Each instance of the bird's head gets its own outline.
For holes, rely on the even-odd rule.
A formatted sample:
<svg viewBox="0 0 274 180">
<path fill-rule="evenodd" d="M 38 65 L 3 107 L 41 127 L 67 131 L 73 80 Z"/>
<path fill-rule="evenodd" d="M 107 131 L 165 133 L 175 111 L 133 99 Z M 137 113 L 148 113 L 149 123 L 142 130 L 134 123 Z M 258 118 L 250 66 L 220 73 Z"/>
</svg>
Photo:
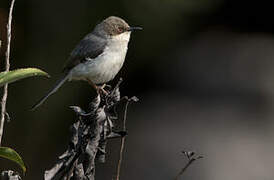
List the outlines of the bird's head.
<svg viewBox="0 0 274 180">
<path fill-rule="evenodd" d="M 94 31 L 98 34 L 104 36 L 109 37 L 113 37 L 118 35 L 125 34 L 130 35 L 131 32 L 135 30 L 140 30 L 143 28 L 139 27 L 130 27 L 126 21 L 121 18 L 114 16 L 110 16 L 104 20 L 99 24 L 96 26 Z"/>
</svg>

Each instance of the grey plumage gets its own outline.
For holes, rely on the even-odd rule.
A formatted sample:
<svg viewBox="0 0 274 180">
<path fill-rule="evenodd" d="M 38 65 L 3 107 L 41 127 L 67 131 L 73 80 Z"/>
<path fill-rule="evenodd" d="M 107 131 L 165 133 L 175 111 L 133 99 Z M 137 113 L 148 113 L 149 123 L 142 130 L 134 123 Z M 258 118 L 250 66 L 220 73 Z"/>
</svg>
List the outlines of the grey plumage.
<svg viewBox="0 0 274 180">
<path fill-rule="evenodd" d="M 64 75 L 56 82 L 55 86 L 47 92 L 45 96 L 44 96 L 36 103 L 32 106 L 31 110 L 35 110 L 38 107 L 43 104 L 43 103 L 47 98 L 53 94 L 69 79 L 70 75 L 70 70 L 74 67 L 81 63 L 85 63 L 86 60 L 87 62 L 87 58 L 90 59 L 94 59 L 101 54 L 102 54 L 107 43 L 107 41 L 101 37 L 95 35 L 91 33 L 87 35 L 81 40 L 70 54 L 70 56 L 67 61 L 63 69 L 63 71 Z"/>
<path fill-rule="evenodd" d="M 113 79 L 119 71 L 122 66 L 127 52 L 127 48 L 130 36 L 131 31 L 135 29 L 142 29 L 138 27 L 131 27 L 122 19 L 118 17 L 112 16 L 107 18 L 95 27 L 93 31 L 84 37 L 77 45 L 71 53 L 63 69 L 63 76 L 50 91 L 35 104 L 32 108 L 33 110 L 40 106 L 48 97 L 54 93 L 68 80 L 83 80 L 91 82 L 95 84 L 105 83 Z"/>
<path fill-rule="evenodd" d="M 71 53 L 69 58 L 63 69 L 63 72 L 67 72 L 77 65 L 86 61 L 87 61 L 87 57 L 89 59 L 94 59 L 101 54 L 102 54 L 107 44 L 107 40 L 99 36 L 92 34 L 94 33 L 90 33 L 83 38 L 85 39 L 82 39 Z"/>
<path fill-rule="evenodd" d="M 66 82 L 69 77 L 69 74 L 67 73 L 66 72 L 65 76 L 64 76 L 58 80 L 53 88 L 48 91 L 48 93 L 46 93 L 46 95 L 42 97 L 39 101 L 32 106 L 31 110 L 34 110 L 42 104 L 43 104 L 43 103 L 47 98 L 53 94 Z"/>
</svg>

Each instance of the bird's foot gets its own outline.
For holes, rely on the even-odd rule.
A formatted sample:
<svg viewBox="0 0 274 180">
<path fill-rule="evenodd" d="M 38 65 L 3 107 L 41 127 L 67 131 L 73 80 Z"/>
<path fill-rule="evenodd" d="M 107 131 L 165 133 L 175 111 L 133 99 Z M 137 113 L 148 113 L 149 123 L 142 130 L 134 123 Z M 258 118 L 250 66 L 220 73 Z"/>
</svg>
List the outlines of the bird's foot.
<svg viewBox="0 0 274 180">
<path fill-rule="evenodd" d="M 101 86 L 97 86 L 97 89 L 98 93 L 103 95 L 106 96 L 109 94 L 109 91 L 104 89 L 105 87 L 109 87 L 107 88 L 111 87 L 111 86 L 104 84 Z"/>
</svg>

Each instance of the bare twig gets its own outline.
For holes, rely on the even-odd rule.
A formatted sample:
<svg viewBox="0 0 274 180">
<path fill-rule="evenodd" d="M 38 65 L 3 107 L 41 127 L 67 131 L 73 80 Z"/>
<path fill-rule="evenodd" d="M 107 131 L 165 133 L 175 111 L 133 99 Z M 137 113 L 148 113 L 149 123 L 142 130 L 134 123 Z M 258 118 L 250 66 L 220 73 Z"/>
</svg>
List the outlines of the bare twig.
<svg viewBox="0 0 274 180">
<path fill-rule="evenodd" d="M 123 158 L 124 147 L 125 143 L 125 136 L 121 138 L 121 143 L 120 150 L 119 159 L 117 167 L 117 171 L 116 180 L 119 180 L 120 178 L 120 174 L 121 166 Z M 124 114 L 123 121 L 123 130 L 125 133 L 126 129 L 126 122 L 127 112 L 128 106 L 131 101 L 135 101 L 134 102 L 138 101 L 137 97 L 133 97 L 131 98 L 126 102 Z"/>
<path fill-rule="evenodd" d="M 8 72 L 10 67 L 10 61 L 9 63 L 10 55 L 10 50 L 11 34 L 11 30 L 12 14 L 15 0 L 12 0 L 11 3 L 9 13 L 7 28 L 7 44 L 5 56 L 7 57 L 5 59 L 6 67 L 5 71 Z M 6 112 L 6 104 L 8 93 L 8 85 L 7 83 L 4 87 L 3 98 L 2 96 L 1 107 L 1 113 L 0 136 L 0 145 L 1 147 L 2 138 L 3 134 L 4 124 Z"/>
<path fill-rule="evenodd" d="M 175 180 L 179 180 L 179 178 L 187 169 L 195 160 L 203 158 L 203 156 L 193 156 L 196 154 L 192 151 L 182 151 L 183 154 L 188 158 L 188 162 L 181 170 L 175 178 Z"/>
<path fill-rule="evenodd" d="M 121 138 L 121 142 L 120 151 L 118 164 L 117 169 L 117 173 L 116 180 L 119 180 L 120 175 L 120 171 L 123 157 L 124 146 L 125 142 L 125 136 Z M 123 121 L 123 131 L 126 131 L 126 122 L 127 110 L 129 102 L 130 101 L 128 101 L 125 106 L 125 109 Z"/>
</svg>

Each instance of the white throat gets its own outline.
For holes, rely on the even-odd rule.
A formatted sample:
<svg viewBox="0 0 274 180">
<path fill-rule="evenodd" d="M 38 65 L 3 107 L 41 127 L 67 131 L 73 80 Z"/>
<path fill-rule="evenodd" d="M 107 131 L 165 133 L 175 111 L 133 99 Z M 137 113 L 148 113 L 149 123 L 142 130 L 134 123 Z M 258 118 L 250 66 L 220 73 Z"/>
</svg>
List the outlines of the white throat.
<svg viewBox="0 0 274 180">
<path fill-rule="evenodd" d="M 124 32 L 124 33 L 117 35 L 113 36 L 110 38 L 112 41 L 116 41 L 127 42 L 129 41 L 131 32 Z"/>
<path fill-rule="evenodd" d="M 130 39 L 130 32 L 126 32 L 119 35 L 113 36 L 107 41 L 109 41 L 107 47 L 111 51 L 117 51 L 115 52 L 120 53 L 122 54 L 127 52 L 129 39 Z"/>
</svg>

